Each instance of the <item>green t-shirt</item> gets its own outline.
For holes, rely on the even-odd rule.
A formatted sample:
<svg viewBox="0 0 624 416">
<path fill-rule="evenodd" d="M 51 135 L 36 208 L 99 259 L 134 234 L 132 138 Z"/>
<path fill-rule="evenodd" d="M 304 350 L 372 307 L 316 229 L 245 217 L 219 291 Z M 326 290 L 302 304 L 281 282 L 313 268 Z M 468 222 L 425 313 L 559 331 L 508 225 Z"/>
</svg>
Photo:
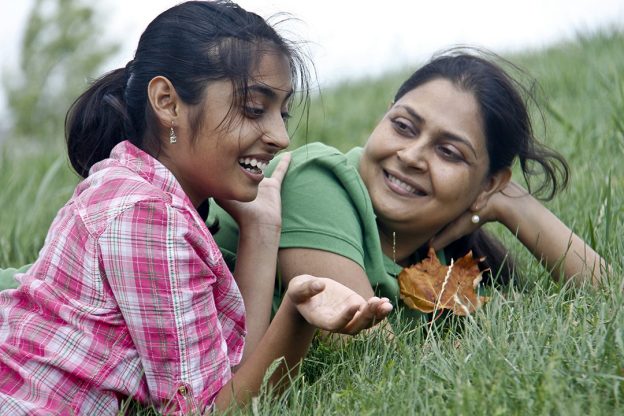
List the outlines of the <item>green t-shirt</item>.
<svg viewBox="0 0 624 416">
<path fill-rule="evenodd" d="M 22 273 L 26 272 L 29 269 L 30 265 L 26 265 L 16 269 L 14 268 L 0 269 L 0 290 L 17 287 L 18 283 L 15 279 L 15 274 Z"/>
<path fill-rule="evenodd" d="M 345 154 L 322 143 L 311 143 L 293 151 L 290 165 L 282 185 L 282 228 L 280 248 L 306 248 L 323 250 L 344 256 L 360 265 L 364 270 L 376 294 L 387 297 L 397 304 L 399 296 L 399 289 L 396 277 L 402 268 L 382 253 L 381 245 L 371 200 L 358 171 L 359 160 L 364 149 L 355 148 Z M 237 247 L 238 235 L 236 223 L 218 206 L 212 205 L 211 216 L 219 219 L 220 231 L 215 234 L 215 238 L 229 264 L 233 264 Z M 268 172 L 272 172 L 277 162 L 275 159 L 270 165 Z"/>
<path fill-rule="evenodd" d="M 344 256 L 360 265 L 364 270 L 376 294 L 390 298 L 395 305 L 399 304 L 399 289 L 396 277 L 402 268 L 382 253 L 375 215 L 367 190 L 358 172 L 358 167 L 363 148 L 355 148 L 345 154 L 332 147 L 319 143 L 312 143 L 293 151 L 290 165 L 282 185 L 282 231 L 279 248 L 307 248 L 323 250 Z M 231 270 L 235 264 L 238 239 L 238 228 L 234 220 L 216 204 L 211 204 L 210 214 L 207 223 L 211 223 L 218 217 L 220 229 L 214 236 Z M 272 173 L 279 158 L 275 158 L 269 166 L 268 173 Z M 8 278 L 18 271 L 9 269 L 4 271 Z M 415 311 L 405 311 L 409 315 L 423 315 Z M 443 254 L 440 250 L 438 257 L 444 262 Z M 276 304 L 280 295 L 278 290 Z M 276 283 L 279 289 L 279 278 Z"/>
</svg>

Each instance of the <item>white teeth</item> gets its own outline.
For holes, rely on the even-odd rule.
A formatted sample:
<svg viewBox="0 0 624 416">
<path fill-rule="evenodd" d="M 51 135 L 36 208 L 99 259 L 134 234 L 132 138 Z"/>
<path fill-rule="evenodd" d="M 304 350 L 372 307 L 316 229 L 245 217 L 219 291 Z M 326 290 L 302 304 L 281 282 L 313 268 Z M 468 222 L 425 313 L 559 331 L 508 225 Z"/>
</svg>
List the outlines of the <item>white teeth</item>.
<svg viewBox="0 0 624 416">
<path fill-rule="evenodd" d="M 264 173 L 264 171 L 268 165 L 267 162 L 252 158 L 246 157 L 248 158 L 239 158 L 238 162 L 247 170 L 254 173 Z"/>
<path fill-rule="evenodd" d="M 389 181 L 398 186 L 406 191 L 411 193 L 415 193 L 416 189 L 412 186 L 389 174 L 388 174 L 387 178 L 388 177 Z"/>
</svg>

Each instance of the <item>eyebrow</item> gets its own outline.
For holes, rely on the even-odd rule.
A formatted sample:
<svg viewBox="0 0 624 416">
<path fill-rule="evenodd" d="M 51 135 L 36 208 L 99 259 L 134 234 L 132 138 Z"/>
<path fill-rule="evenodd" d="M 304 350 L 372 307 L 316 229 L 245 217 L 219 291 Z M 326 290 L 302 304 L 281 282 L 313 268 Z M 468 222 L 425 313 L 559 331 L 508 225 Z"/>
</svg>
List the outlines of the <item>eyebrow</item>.
<svg viewBox="0 0 624 416">
<path fill-rule="evenodd" d="M 456 142 L 462 143 L 468 147 L 472 152 L 477 160 L 478 158 L 477 153 L 471 142 L 467 139 L 461 136 L 451 133 L 447 131 L 444 131 L 442 136 L 449 140 Z M 425 121 L 414 109 L 406 105 L 398 105 L 397 107 L 404 109 L 416 122 L 420 123 L 424 123 Z"/>
<path fill-rule="evenodd" d="M 273 88 L 260 84 L 256 84 L 248 87 L 248 92 L 256 92 L 272 100 L 278 100 L 278 95 Z M 295 92 L 291 89 L 287 94 L 283 101 L 287 101 L 293 94 Z"/>
</svg>

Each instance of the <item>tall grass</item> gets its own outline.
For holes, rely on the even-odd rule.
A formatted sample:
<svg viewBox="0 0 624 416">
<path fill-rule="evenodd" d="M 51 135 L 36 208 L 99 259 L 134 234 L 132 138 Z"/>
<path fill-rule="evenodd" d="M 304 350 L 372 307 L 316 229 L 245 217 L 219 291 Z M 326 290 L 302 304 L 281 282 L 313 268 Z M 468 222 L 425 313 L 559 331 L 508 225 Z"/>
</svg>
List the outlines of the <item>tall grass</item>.
<svg viewBox="0 0 624 416">
<path fill-rule="evenodd" d="M 496 294 L 488 305 L 470 318 L 443 322 L 430 328 L 411 325 L 395 316 L 396 339 L 389 344 L 382 336 L 358 337 L 342 349 L 330 348 L 319 340 L 312 349 L 292 387 L 280 396 L 265 392 L 245 410 L 232 410 L 236 414 L 399 414 L 518 414 L 604 415 L 624 413 L 624 326 L 622 284 L 623 264 L 624 160 L 624 32 L 614 30 L 579 37 L 574 41 L 537 51 L 507 57 L 531 73 L 542 86 L 537 95 L 544 121 L 533 108 L 539 136 L 566 157 L 573 171 L 569 188 L 547 205 L 612 263 L 614 272 L 609 286 L 599 290 L 572 288 L 550 282 L 548 274 L 508 232 L 500 227 L 490 227 L 511 246 L 527 278 L 524 287 Z M 52 217 L 70 195 L 77 180 L 66 165 L 60 138 L 47 145 L 24 146 L 9 139 L 0 153 L 1 213 L 0 228 L 0 268 L 34 261 Z M 301 126 L 294 136 L 293 146 L 320 139 L 343 150 L 363 143 L 391 101 L 393 93 L 409 71 L 400 71 L 381 78 L 344 82 L 313 100 L 306 137 Z M 151 410 L 143 409 L 138 412 L 151 415 Z"/>
</svg>

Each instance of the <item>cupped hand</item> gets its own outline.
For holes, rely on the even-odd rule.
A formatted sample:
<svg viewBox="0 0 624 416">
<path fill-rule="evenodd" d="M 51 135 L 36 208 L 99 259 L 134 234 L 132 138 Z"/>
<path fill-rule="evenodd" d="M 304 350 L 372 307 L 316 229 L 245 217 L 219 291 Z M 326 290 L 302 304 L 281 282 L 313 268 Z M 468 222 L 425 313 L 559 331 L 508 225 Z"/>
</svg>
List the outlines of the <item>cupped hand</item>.
<svg viewBox="0 0 624 416">
<path fill-rule="evenodd" d="M 452 221 L 430 240 L 430 245 L 436 250 L 442 249 L 460 238 L 473 232 L 479 228 L 485 223 L 495 221 L 502 221 L 504 211 L 513 208 L 517 208 L 522 201 L 522 197 L 530 195 L 527 191 L 513 180 L 510 180 L 506 186 L 501 190 L 493 194 L 482 209 L 477 212 L 468 210 Z M 472 222 L 472 218 L 475 214 L 479 216 L 480 221 L 476 224 Z"/>
<path fill-rule="evenodd" d="M 231 200 L 217 200 L 216 202 L 231 215 L 241 228 L 248 224 L 257 224 L 265 226 L 270 226 L 281 227 L 281 197 L 280 193 L 282 181 L 286 174 L 292 156 L 288 152 L 281 155 L 281 158 L 273 172 L 271 177 L 266 177 L 260 182 L 257 196 L 253 201 L 247 202 L 242 202 Z"/>
<path fill-rule="evenodd" d="M 308 323 L 320 329 L 332 332 L 347 334 L 355 334 L 364 329 L 369 328 L 381 321 L 392 311 L 392 306 L 387 298 L 371 297 L 368 301 L 349 288 L 331 279 L 306 275 L 300 275 L 293 278 L 289 283 L 287 294 L 299 312 Z"/>
</svg>

